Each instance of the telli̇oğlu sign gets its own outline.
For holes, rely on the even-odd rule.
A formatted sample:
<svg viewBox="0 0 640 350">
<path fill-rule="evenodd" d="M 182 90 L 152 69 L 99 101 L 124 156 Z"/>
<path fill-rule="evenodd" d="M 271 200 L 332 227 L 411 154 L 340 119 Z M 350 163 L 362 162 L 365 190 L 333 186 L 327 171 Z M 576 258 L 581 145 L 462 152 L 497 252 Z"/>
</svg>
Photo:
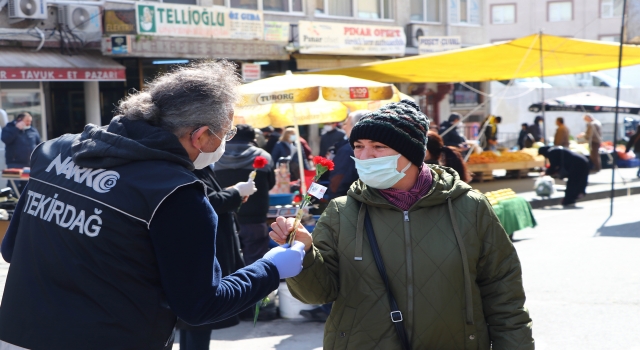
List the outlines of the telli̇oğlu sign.
<svg viewBox="0 0 640 350">
<path fill-rule="evenodd" d="M 262 40 L 264 27 L 262 13 L 258 11 L 232 9 L 217 6 L 207 7 L 161 3 L 138 3 L 136 7 L 136 22 L 138 34 L 143 35 L 186 37 L 223 38 L 228 39 Z"/>
<path fill-rule="evenodd" d="M 402 27 L 348 24 L 321 22 L 299 21 L 299 36 L 300 52 L 307 54 L 333 54 L 356 55 L 401 56 L 405 55 L 406 37 Z"/>
<path fill-rule="evenodd" d="M 461 36 L 421 36 L 417 39 L 419 40 L 418 51 L 419 49 L 419 54 L 423 54 L 437 52 L 452 50 L 461 48 Z"/>
</svg>

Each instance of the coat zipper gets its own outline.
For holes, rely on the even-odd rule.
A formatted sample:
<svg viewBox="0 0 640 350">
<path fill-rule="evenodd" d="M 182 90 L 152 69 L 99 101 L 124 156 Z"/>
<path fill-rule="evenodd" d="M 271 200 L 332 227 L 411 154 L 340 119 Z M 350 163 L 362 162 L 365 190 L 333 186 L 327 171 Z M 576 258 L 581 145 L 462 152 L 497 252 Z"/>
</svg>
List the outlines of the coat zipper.
<svg viewBox="0 0 640 350">
<path fill-rule="evenodd" d="M 405 248 L 406 252 L 407 278 L 407 316 L 406 321 L 407 326 L 414 323 L 413 322 L 414 294 L 413 279 L 413 265 L 412 246 L 410 230 L 410 226 L 409 211 L 403 211 L 404 217 Z M 407 327 L 407 336 L 410 342 L 412 338 L 411 327 Z"/>
</svg>

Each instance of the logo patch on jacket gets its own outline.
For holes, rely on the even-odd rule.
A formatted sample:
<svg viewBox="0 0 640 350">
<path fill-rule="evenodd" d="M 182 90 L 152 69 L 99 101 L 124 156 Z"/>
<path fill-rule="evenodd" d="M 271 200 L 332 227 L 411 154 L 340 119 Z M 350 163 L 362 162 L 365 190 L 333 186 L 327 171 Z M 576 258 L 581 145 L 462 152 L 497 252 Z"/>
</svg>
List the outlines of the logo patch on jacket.
<svg viewBox="0 0 640 350">
<path fill-rule="evenodd" d="M 64 174 L 66 179 L 72 179 L 76 182 L 81 183 L 85 182 L 86 186 L 91 188 L 98 193 L 105 193 L 115 186 L 117 181 L 120 177 L 119 173 L 111 170 L 101 169 L 84 168 L 77 165 L 73 162 L 71 157 L 68 157 L 62 162 L 60 153 L 48 166 L 45 171 L 50 172 L 55 167 L 56 174 L 60 175 Z"/>
</svg>

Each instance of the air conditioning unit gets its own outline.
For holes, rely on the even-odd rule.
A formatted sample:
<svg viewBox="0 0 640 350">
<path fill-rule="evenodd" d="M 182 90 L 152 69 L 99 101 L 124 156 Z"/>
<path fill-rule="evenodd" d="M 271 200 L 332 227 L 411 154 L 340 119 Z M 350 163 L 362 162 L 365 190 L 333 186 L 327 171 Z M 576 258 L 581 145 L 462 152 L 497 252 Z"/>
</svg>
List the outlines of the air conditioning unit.
<svg viewBox="0 0 640 350">
<path fill-rule="evenodd" d="M 58 10 L 58 19 L 64 30 L 67 30 L 78 36 L 83 42 L 96 41 L 100 41 L 102 34 L 102 22 L 101 9 L 97 6 L 75 5 L 59 5 Z"/>
<path fill-rule="evenodd" d="M 409 46 L 415 47 L 419 47 L 418 40 L 419 36 L 428 36 L 429 31 L 429 27 L 427 25 L 413 24 L 409 24 L 407 27 L 407 37 L 408 35 L 407 42 Z"/>
<path fill-rule="evenodd" d="M 47 0 L 9 0 L 9 18 L 34 19 L 47 19 Z"/>
</svg>

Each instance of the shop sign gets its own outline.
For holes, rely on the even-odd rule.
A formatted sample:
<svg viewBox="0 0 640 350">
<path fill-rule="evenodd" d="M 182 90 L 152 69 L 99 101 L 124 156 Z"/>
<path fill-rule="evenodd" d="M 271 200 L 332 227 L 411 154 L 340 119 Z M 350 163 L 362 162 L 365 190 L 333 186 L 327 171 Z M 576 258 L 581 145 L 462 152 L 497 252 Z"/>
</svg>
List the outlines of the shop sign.
<svg viewBox="0 0 640 350">
<path fill-rule="evenodd" d="M 419 36 L 418 39 L 418 46 L 419 54 L 423 54 L 437 52 L 452 50 L 461 48 L 461 36 Z"/>
<path fill-rule="evenodd" d="M 242 67 L 241 68 L 243 81 L 247 82 L 252 81 L 259 80 L 261 77 L 261 66 L 257 64 L 249 63 L 242 63 Z"/>
<path fill-rule="evenodd" d="M 230 59 L 249 60 L 288 60 L 289 56 L 283 47 L 282 43 L 269 43 L 262 41 L 227 40 L 195 38 L 143 37 L 128 41 L 128 54 L 121 56 L 138 57 L 150 57 L 155 58 L 159 57 L 174 58 L 217 58 L 222 57 Z M 112 56 L 110 38 L 103 38 L 102 45 L 102 54 Z"/>
<path fill-rule="evenodd" d="M 281 42 L 288 42 L 290 35 L 290 23 L 286 22 L 266 21 L 264 24 L 264 41 Z"/>
<path fill-rule="evenodd" d="M 232 9 L 217 6 L 207 7 L 161 3 L 138 3 L 136 7 L 136 22 L 138 33 L 143 35 L 212 38 L 255 40 L 261 40 L 264 34 L 263 17 L 262 12 L 249 10 Z"/>
<path fill-rule="evenodd" d="M 300 52 L 306 54 L 332 54 L 355 55 L 388 56 L 404 56 L 406 43 L 406 36 L 402 27 L 388 26 L 362 25 L 322 22 L 299 21 L 299 38 Z"/>
<path fill-rule="evenodd" d="M 105 33 L 109 34 L 113 33 L 130 34 L 136 34 L 136 17 L 135 10 L 131 9 L 129 10 L 105 10 L 104 15 Z"/>
<path fill-rule="evenodd" d="M 116 36 L 110 36 L 111 52 L 112 54 L 116 55 L 129 54 L 129 45 L 130 37 L 127 35 L 120 35 Z"/>
<path fill-rule="evenodd" d="M 122 81 L 126 80 L 124 69 L 92 68 L 23 68 L 0 68 L 0 81 Z"/>
</svg>

